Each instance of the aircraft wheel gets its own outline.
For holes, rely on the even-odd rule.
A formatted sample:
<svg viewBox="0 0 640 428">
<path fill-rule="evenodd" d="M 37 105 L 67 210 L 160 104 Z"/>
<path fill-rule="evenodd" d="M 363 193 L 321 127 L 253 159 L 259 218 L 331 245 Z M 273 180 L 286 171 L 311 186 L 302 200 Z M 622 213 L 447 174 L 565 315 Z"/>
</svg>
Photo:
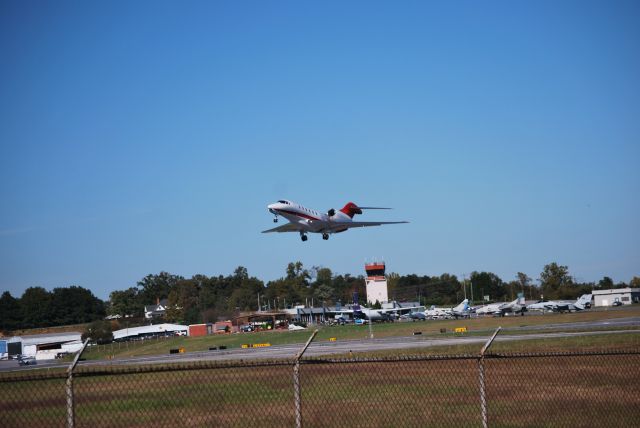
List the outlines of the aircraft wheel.
<svg viewBox="0 0 640 428">
<path fill-rule="evenodd" d="M 303 241 L 307 241 L 308 237 L 305 235 L 301 235 L 301 240 Z"/>
<path fill-rule="evenodd" d="M 323 232 L 322 237 L 324 240 L 328 240 L 329 238 L 329 234 L 325 233 L 324 234 Z"/>
</svg>

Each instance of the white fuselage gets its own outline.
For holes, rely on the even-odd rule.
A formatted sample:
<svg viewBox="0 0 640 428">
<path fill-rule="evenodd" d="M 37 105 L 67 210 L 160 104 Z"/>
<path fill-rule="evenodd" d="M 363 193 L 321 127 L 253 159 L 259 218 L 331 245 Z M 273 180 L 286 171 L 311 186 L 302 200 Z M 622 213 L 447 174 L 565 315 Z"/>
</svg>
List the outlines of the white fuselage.
<svg viewBox="0 0 640 428">
<path fill-rule="evenodd" d="M 277 202 L 267 205 L 268 211 L 275 215 L 274 222 L 278 223 L 278 217 L 281 216 L 288 220 L 287 224 L 263 231 L 262 233 L 283 232 L 296 232 L 300 233 L 302 241 L 308 240 L 306 234 L 310 232 L 315 233 L 321 233 L 324 240 L 329 239 L 330 234 L 339 233 L 355 227 L 364 227 L 377 226 L 391 224 L 408 223 L 404 221 L 353 221 L 353 216 L 362 214 L 364 209 L 391 209 L 380 207 L 360 207 L 352 202 L 348 202 L 341 210 L 330 209 L 326 214 L 303 206 L 294 202 L 286 200 L 278 200 Z"/>
<path fill-rule="evenodd" d="M 527 310 L 556 311 L 567 311 L 571 312 L 583 310 L 587 307 L 587 304 L 590 304 L 592 296 L 591 294 L 585 294 L 578 299 L 574 302 L 558 301 L 553 301 L 541 302 L 528 305 Z"/>
<path fill-rule="evenodd" d="M 424 311 L 425 316 L 432 319 L 458 317 L 469 317 L 468 299 L 466 299 L 455 307 L 451 308 L 438 308 L 434 306 L 429 309 Z"/>
<path fill-rule="evenodd" d="M 310 209 L 291 201 L 280 201 L 267 206 L 269 211 L 276 216 L 281 216 L 285 218 L 290 222 L 298 225 L 306 231 L 312 233 L 335 232 L 339 231 L 334 228 L 330 229 L 326 228 L 327 223 L 348 223 L 352 222 L 352 218 L 338 210 L 334 210 L 332 217 L 316 210 Z"/>
</svg>

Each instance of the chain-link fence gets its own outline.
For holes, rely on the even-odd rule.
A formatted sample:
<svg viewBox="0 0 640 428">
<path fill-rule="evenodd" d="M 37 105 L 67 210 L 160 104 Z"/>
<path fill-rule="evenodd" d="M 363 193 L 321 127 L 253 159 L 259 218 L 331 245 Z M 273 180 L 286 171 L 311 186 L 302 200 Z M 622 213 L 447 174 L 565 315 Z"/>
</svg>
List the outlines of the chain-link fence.
<svg viewBox="0 0 640 428">
<path fill-rule="evenodd" d="M 640 351 L 634 352 L 506 355 L 425 357 L 359 359 L 309 359 L 300 361 L 297 370 L 295 361 L 240 363 L 205 362 L 173 365 L 133 366 L 78 366 L 73 374 L 73 395 L 70 401 L 66 373 L 48 373 L 38 370 L 0 375 L 0 427 L 76 427 L 223 426 L 275 426 L 279 427 L 348 426 L 384 427 L 407 426 L 606 426 L 638 426 L 640 422 Z"/>
</svg>

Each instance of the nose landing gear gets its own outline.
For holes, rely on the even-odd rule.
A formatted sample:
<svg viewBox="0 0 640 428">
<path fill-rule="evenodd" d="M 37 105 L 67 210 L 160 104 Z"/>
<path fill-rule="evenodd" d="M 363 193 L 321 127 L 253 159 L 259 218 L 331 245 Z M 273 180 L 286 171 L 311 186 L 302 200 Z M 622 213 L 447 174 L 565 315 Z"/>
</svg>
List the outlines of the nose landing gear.
<svg viewBox="0 0 640 428">
<path fill-rule="evenodd" d="M 278 214 L 276 210 L 270 208 L 269 210 L 274 216 L 273 222 L 276 223 L 278 222 Z"/>
</svg>

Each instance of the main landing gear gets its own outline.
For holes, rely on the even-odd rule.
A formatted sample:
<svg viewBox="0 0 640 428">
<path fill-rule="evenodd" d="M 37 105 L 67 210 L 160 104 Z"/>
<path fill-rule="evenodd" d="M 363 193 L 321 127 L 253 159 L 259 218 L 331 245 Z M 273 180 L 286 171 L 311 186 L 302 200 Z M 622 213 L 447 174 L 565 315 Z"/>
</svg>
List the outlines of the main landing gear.
<svg viewBox="0 0 640 428">
<path fill-rule="evenodd" d="M 301 240 L 303 241 L 307 241 L 308 238 L 306 234 L 302 232 L 300 232 Z"/>
<path fill-rule="evenodd" d="M 323 240 L 328 240 L 329 238 L 329 234 L 327 233 L 323 233 L 322 236 Z"/>
<path fill-rule="evenodd" d="M 276 215 L 273 220 L 274 223 L 277 223 L 278 222 L 278 218 L 277 215 Z"/>
</svg>

